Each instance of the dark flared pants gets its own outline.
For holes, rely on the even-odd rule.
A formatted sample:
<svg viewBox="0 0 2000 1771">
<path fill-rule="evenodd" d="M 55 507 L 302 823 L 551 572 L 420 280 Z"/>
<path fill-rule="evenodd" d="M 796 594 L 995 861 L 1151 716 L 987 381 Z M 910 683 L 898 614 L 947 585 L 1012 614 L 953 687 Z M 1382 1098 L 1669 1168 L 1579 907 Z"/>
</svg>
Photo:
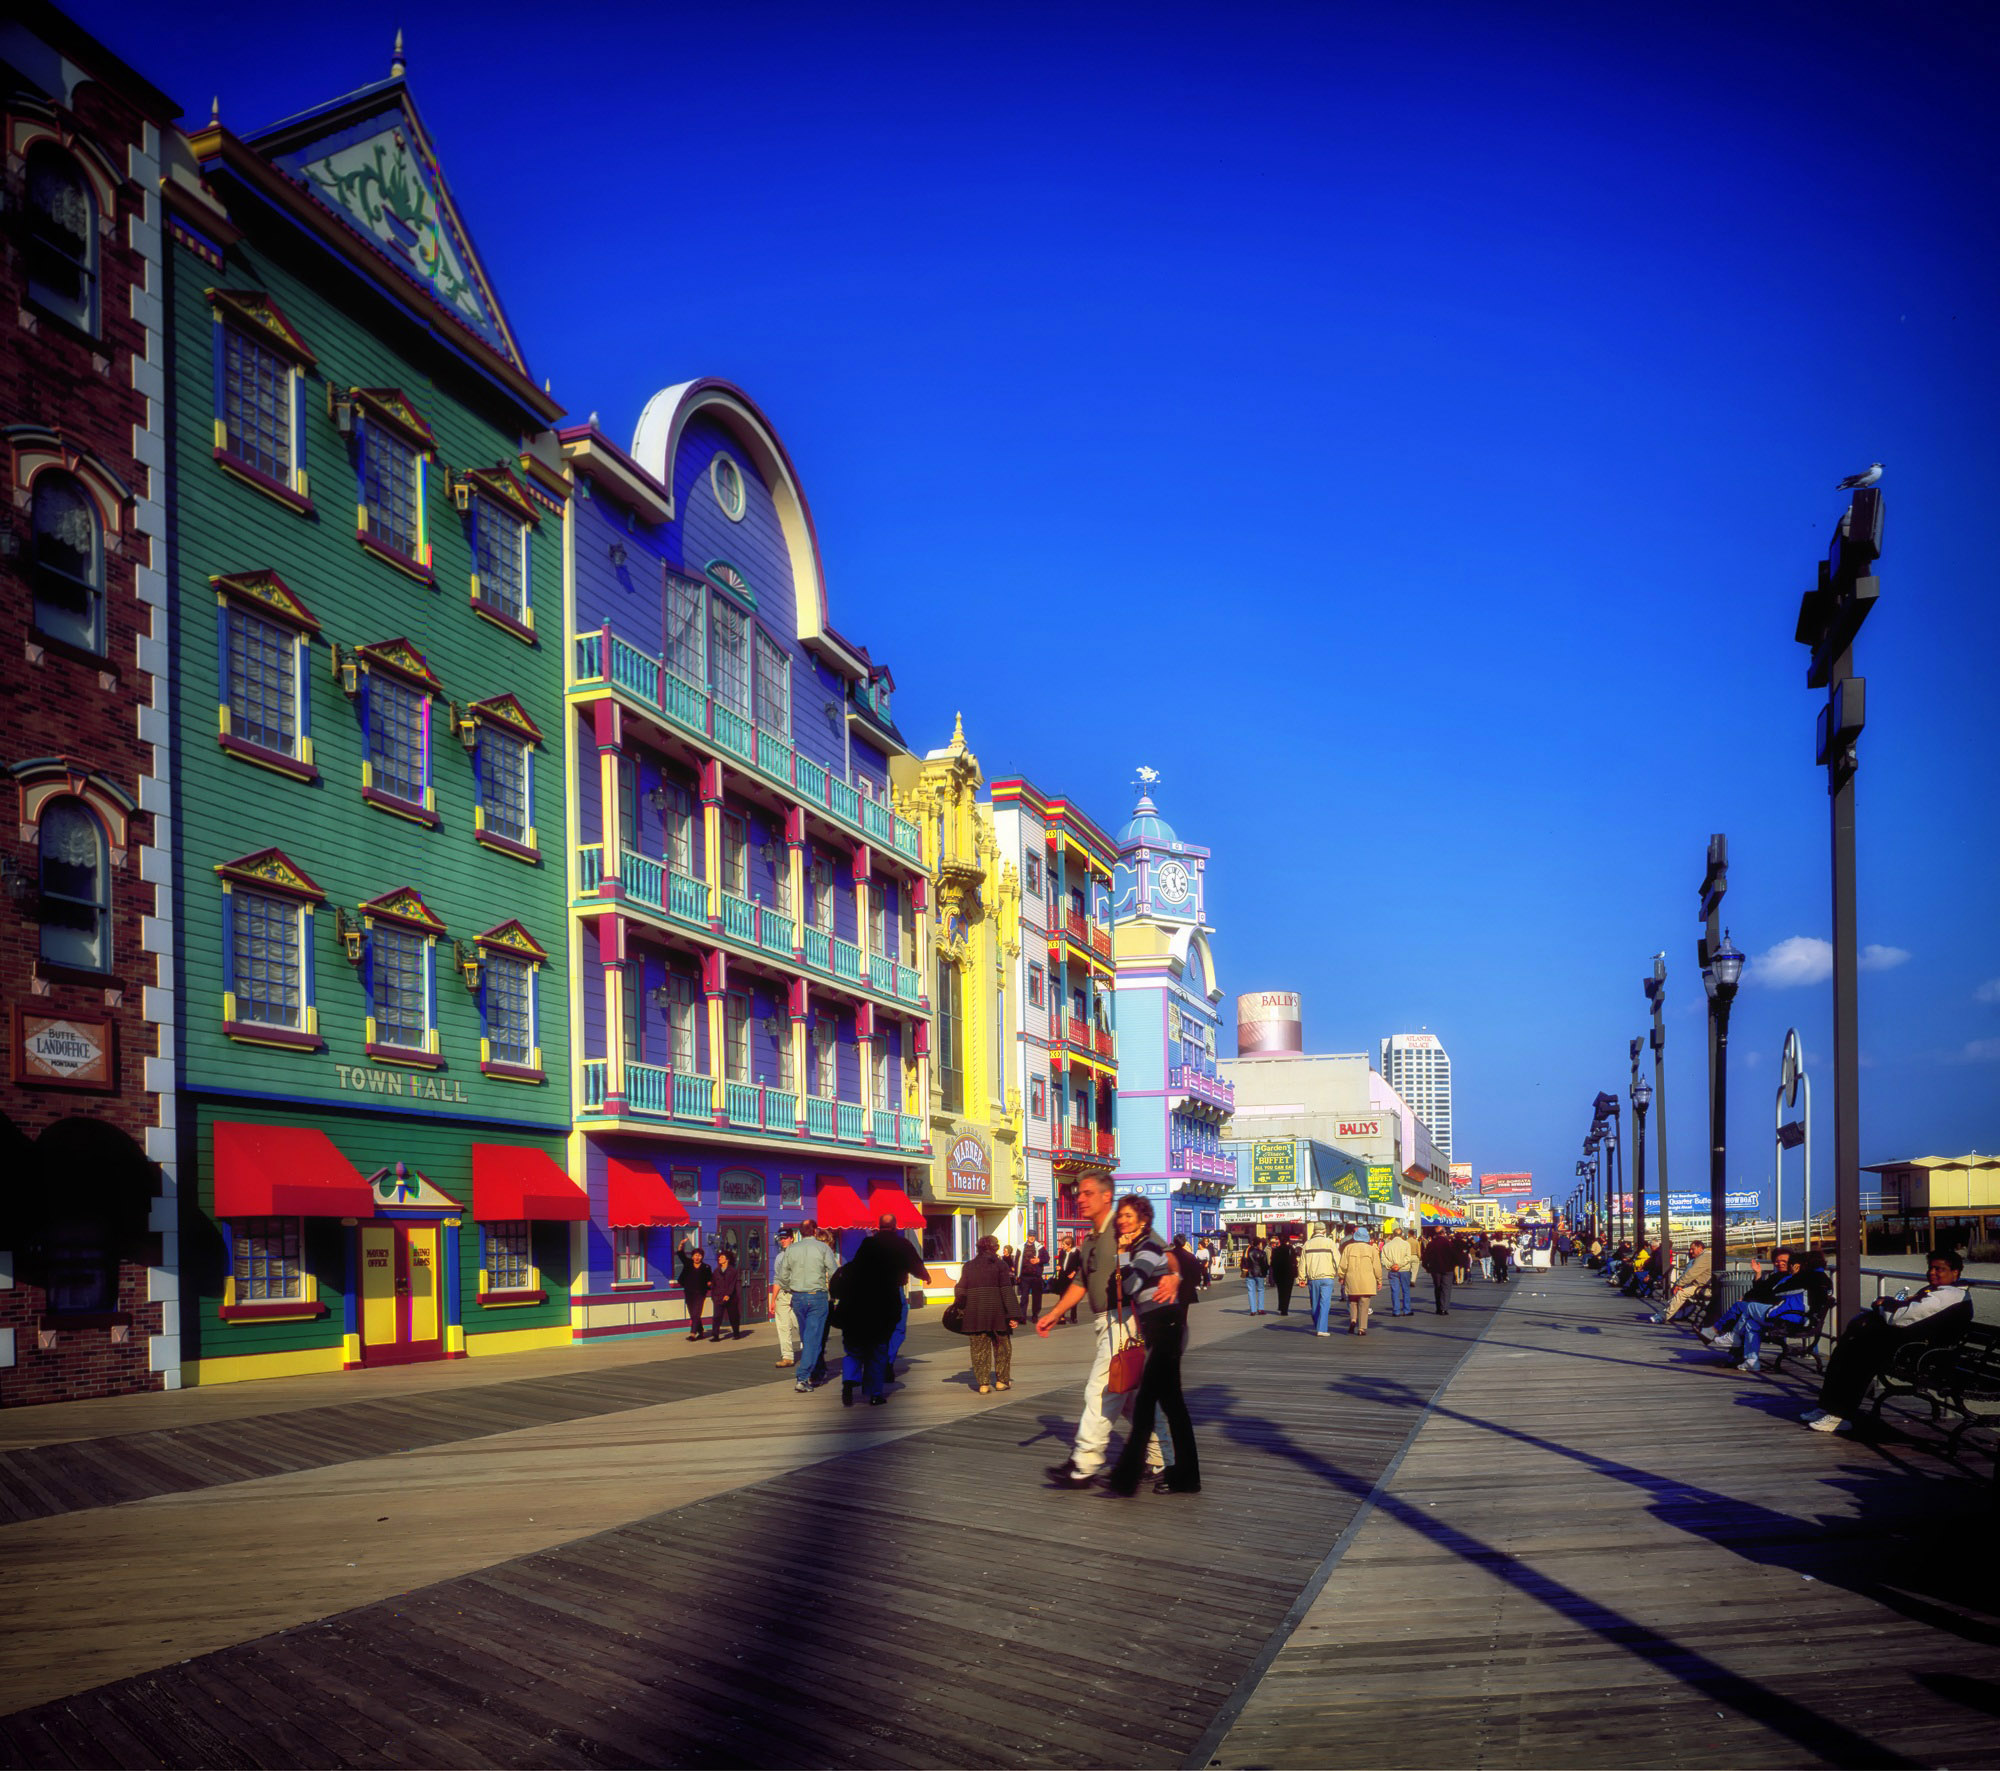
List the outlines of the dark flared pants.
<svg viewBox="0 0 2000 1771">
<path fill-rule="evenodd" d="M 1167 1473 L 1176 1487 L 1200 1487 L 1200 1472 L 1191 1418 L 1182 1390 L 1181 1370 L 1186 1324 L 1184 1307 L 1168 1306 L 1150 1312 L 1139 1319 L 1139 1330 L 1147 1350 L 1142 1378 L 1134 1400 L 1131 1428 L 1112 1474 L 1113 1488 L 1135 1490 L 1143 1472 L 1147 1448 L 1155 1429 L 1156 1412 L 1165 1416 L 1173 1447 L 1173 1462 Z"/>
</svg>

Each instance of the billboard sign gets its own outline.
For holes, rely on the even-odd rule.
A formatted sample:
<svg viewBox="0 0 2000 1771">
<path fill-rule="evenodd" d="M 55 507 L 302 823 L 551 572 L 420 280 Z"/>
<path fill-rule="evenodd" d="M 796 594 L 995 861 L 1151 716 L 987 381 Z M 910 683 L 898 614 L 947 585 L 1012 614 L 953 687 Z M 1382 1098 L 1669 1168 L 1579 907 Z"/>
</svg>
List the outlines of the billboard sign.
<svg viewBox="0 0 2000 1771">
<path fill-rule="evenodd" d="M 1751 1211 L 1760 1209 L 1762 1202 L 1760 1193 L 1755 1191 L 1727 1192 L 1724 1197 L 1725 1209 L 1731 1211 Z"/>
<path fill-rule="evenodd" d="M 1252 1186 L 1258 1188 L 1295 1186 L 1297 1178 L 1296 1146 L 1289 1140 L 1259 1140 L 1252 1145 Z"/>
<path fill-rule="evenodd" d="M 1336 1121 L 1335 1138 L 1345 1140 L 1360 1140 L 1382 1139 L 1386 1134 L 1387 1119 L 1380 1115 L 1368 1117 L 1343 1118 Z"/>
<path fill-rule="evenodd" d="M 1455 1191 L 1464 1192 L 1471 1191 L 1475 1185 L 1475 1176 L 1473 1166 L 1469 1163 L 1452 1162 L 1450 1166 L 1450 1184 Z"/>
<path fill-rule="evenodd" d="M 1380 1203 L 1394 1203 L 1393 1170 L 1387 1166 L 1370 1166 L 1367 1175 L 1367 1196 L 1372 1201 Z"/>
<path fill-rule="evenodd" d="M 1237 999 L 1237 1047 L 1239 1055 L 1278 1053 L 1303 1053 L 1301 999 L 1296 992 L 1253 992 L 1239 995 Z"/>
<path fill-rule="evenodd" d="M 1518 1173 L 1484 1173 L 1479 1177 L 1481 1194 L 1494 1197 L 1526 1198 L 1530 1193 L 1532 1185 L 1532 1173 L 1522 1172 Z"/>
</svg>

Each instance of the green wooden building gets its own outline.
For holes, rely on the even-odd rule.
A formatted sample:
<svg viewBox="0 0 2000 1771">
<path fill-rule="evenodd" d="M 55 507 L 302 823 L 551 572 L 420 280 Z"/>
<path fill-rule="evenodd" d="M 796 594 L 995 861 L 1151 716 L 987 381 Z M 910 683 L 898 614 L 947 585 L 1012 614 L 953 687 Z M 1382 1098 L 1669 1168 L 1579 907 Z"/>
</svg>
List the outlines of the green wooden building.
<svg viewBox="0 0 2000 1771">
<path fill-rule="evenodd" d="M 571 1076 L 565 930 L 561 648 L 566 481 L 549 426 L 560 408 L 532 379 L 449 193 L 397 64 L 390 79 L 245 140 L 217 122 L 193 137 L 165 180 L 169 439 L 176 519 L 171 592 L 178 662 L 174 781 L 184 1369 L 191 1382 L 212 1382 L 527 1348 L 567 1340 L 585 1197 L 570 1177 Z"/>
</svg>

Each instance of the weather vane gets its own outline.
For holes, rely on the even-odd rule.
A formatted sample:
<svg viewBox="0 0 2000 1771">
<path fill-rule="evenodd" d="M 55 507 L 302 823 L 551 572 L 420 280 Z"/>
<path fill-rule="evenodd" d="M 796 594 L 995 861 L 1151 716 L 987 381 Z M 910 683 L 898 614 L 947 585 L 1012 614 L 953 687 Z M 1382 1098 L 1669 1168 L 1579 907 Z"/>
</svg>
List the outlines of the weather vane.
<svg viewBox="0 0 2000 1771">
<path fill-rule="evenodd" d="M 1161 778 L 1159 770 L 1139 764 L 1133 785 L 1143 788 L 1148 788 L 1159 783 Z"/>
</svg>

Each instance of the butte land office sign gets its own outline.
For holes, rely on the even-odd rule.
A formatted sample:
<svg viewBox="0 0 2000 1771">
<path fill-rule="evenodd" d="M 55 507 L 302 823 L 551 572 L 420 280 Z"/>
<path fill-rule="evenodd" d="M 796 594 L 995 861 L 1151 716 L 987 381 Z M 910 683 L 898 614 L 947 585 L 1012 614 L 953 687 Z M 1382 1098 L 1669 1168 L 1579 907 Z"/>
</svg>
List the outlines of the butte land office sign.
<svg viewBox="0 0 2000 1771">
<path fill-rule="evenodd" d="M 17 1007 L 14 1014 L 13 1073 L 17 1084 L 113 1093 L 117 1086 L 114 1023 L 106 1016 L 40 1013 Z"/>
</svg>

